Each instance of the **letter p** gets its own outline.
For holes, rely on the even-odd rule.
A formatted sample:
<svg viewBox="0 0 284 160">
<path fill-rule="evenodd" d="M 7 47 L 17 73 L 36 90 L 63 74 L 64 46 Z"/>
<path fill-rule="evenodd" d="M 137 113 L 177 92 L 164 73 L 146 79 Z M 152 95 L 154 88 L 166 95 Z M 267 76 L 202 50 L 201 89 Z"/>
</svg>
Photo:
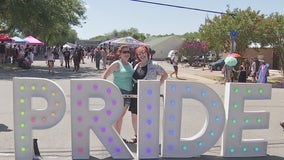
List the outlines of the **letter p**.
<svg viewBox="0 0 284 160">
<path fill-rule="evenodd" d="M 55 125 L 61 120 L 64 115 L 66 108 L 66 102 L 65 97 L 61 88 L 57 84 L 52 81 L 47 79 L 37 78 L 21 78 L 17 77 L 13 79 L 13 93 L 14 97 L 13 101 L 14 107 L 14 121 L 15 159 L 18 160 L 28 159 L 32 159 L 34 154 L 33 150 L 32 129 L 45 129 L 50 128 Z M 32 97 L 37 97 L 44 98 L 47 102 L 47 108 L 43 110 L 37 109 L 32 109 Z"/>
</svg>

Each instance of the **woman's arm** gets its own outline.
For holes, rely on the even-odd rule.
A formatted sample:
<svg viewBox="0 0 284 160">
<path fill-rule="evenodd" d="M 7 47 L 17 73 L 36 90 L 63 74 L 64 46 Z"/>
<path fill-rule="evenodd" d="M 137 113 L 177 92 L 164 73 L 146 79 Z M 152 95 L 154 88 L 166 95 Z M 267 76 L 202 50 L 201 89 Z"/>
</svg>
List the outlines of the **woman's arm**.
<svg viewBox="0 0 284 160">
<path fill-rule="evenodd" d="M 160 80 L 160 84 L 161 86 L 168 77 L 168 74 L 165 72 L 161 75 Z"/>
<path fill-rule="evenodd" d="M 118 61 L 116 61 L 112 63 L 105 71 L 102 75 L 103 80 L 104 79 L 107 79 L 109 75 L 110 75 L 115 71 L 119 69 L 119 65 Z"/>
</svg>

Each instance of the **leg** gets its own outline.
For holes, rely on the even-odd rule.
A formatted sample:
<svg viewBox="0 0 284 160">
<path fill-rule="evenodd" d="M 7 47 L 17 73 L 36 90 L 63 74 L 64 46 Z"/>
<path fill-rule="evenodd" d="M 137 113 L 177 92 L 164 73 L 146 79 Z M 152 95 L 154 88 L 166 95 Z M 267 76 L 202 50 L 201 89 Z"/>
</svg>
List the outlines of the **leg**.
<svg viewBox="0 0 284 160">
<path fill-rule="evenodd" d="M 132 114 L 132 125 L 135 133 L 135 137 L 134 137 L 130 140 L 132 140 L 132 143 L 137 143 L 137 114 L 133 113 Z"/>
<path fill-rule="evenodd" d="M 47 62 L 49 71 L 49 74 L 51 70 L 51 66 L 49 61 Z"/>
<path fill-rule="evenodd" d="M 79 71 L 80 67 L 80 63 L 78 63 L 77 71 Z"/>
<path fill-rule="evenodd" d="M 54 62 L 51 62 L 51 70 L 53 74 L 54 72 Z"/>
<path fill-rule="evenodd" d="M 175 73 L 177 79 L 178 77 L 178 66 L 175 66 Z"/>
<path fill-rule="evenodd" d="M 121 133 L 121 129 L 123 120 L 123 118 L 128 108 L 128 106 L 124 106 L 123 111 L 121 115 L 114 125 L 114 127 L 119 134 Z"/>
<path fill-rule="evenodd" d="M 68 59 L 67 62 L 67 68 L 70 68 L 70 63 L 69 65 L 70 61 Z"/>
</svg>

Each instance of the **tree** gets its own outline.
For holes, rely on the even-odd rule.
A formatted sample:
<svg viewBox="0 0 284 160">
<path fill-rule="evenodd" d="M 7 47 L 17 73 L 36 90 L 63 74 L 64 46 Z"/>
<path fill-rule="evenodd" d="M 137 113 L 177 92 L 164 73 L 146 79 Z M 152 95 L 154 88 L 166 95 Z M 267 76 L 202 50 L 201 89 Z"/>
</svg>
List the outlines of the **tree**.
<svg viewBox="0 0 284 160">
<path fill-rule="evenodd" d="M 186 42 L 187 41 L 196 40 L 200 40 L 200 33 L 198 32 L 189 32 L 191 33 L 186 33 L 182 35 L 182 38 L 184 38 Z"/>
<path fill-rule="evenodd" d="M 59 0 L 61 1 L 53 0 L 1 0 L 0 7 L 0 26 L 1 32 L 10 33 L 17 32 L 25 36 L 28 35 L 34 35 L 44 41 L 50 43 L 56 43 L 56 38 L 51 38 L 56 36 L 65 35 L 71 32 L 71 26 L 74 25 L 74 26 L 81 25 L 81 20 L 84 20 L 86 18 L 85 13 L 86 9 L 82 1 L 78 0 Z M 64 37 L 60 37 L 60 39 Z"/>
<path fill-rule="evenodd" d="M 127 30 L 123 30 L 119 31 L 115 30 L 110 33 L 106 34 L 103 37 L 102 35 L 91 38 L 91 40 L 95 40 L 104 41 L 115 38 L 122 37 L 130 36 L 138 40 L 143 42 L 146 38 L 145 34 L 143 33 L 139 33 L 138 29 L 135 28 L 131 28 Z"/>
<path fill-rule="evenodd" d="M 273 54 L 279 58 L 274 58 L 279 60 L 282 71 L 283 74 L 284 72 L 284 16 L 279 14 L 280 13 L 272 13 L 271 15 L 264 20 L 257 26 L 258 36 L 257 42 L 260 42 L 262 46 L 272 46 L 275 54 Z"/>
<path fill-rule="evenodd" d="M 199 30 L 200 34 L 201 40 L 207 42 L 209 46 L 209 48 L 215 50 L 220 51 L 227 50 L 227 51 L 231 50 L 231 40 L 228 32 L 235 31 L 239 33 L 236 39 L 236 51 L 242 54 L 250 43 L 257 41 L 257 34 L 255 34 L 256 30 L 255 29 L 258 24 L 264 19 L 264 15 L 261 15 L 259 11 L 252 11 L 250 7 L 245 10 L 235 9 L 232 11 L 228 10 L 226 14 L 220 16 L 216 16 L 211 20 L 207 17 L 205 25 L 202 25 Z"/>
<path fill-rule="evenodd" d="M 195 40 L 193 40 L 189 41 L 185 41 L 179 49 L 180 56 L 181 55 L 186 56 L 190 64 L 194 61 L 194 57 L 197 56 L 202 56 L 207 57 L 204 55 L 208 52 L 208 48 L 206 44 L 202 42 Z M 206 60 L 206 58 L 203 59 Z"/>
</svg>

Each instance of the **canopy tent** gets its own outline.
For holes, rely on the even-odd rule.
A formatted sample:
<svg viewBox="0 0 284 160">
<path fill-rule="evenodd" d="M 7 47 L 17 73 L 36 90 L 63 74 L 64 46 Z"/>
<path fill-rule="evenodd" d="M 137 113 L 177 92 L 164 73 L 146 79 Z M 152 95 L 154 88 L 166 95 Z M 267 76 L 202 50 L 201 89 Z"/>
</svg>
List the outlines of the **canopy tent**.
<svg viewBox="0 0 284 160">
<path fill-rule="evenodd" d="M 64 48 L 76 48 L 76 44 L 75 44 L 68 42 L 64 44 L 63 47 Z"/>
<path fill-rule="evenodd" d="M 13 41 L 14 43 L 23 44 L 28 44 L 29 42 L 19 37 L 15 36 L 11 38 L 15 41 Z"/>
<path fill-rule="evenodd" d="M 116 40 L 111 41 L 111 44 L 115 46 L 126 45 L 130 46 L 131 47 L 138 47 L 144 45 L 149 47 L 149 45 L 145 43 L 141 42 L 137 40 L 132 37 L 128 36 L 129 37 L 125 37 L 114 39 Z"/>
<path fill-rule="evenodd" d="M 6 34 L 0 34 L 0 42 L 12 42 L 15 41 Z"/>
<path fill-rule="evenodd" d="M 112 39 L 105 41 L 101 42 L 98 46 L 110 45 L 114 40 L 119 39 L 117 38 L 112 38 Z"/>
<path fill-rule="evenodd" d="M 24 38 L 24 40 L 28 41 L 30 45 L 44 45 L 44 43 L 37 39 L 32 36 L 27 36 L 29 37 Z"/>
</svg>

